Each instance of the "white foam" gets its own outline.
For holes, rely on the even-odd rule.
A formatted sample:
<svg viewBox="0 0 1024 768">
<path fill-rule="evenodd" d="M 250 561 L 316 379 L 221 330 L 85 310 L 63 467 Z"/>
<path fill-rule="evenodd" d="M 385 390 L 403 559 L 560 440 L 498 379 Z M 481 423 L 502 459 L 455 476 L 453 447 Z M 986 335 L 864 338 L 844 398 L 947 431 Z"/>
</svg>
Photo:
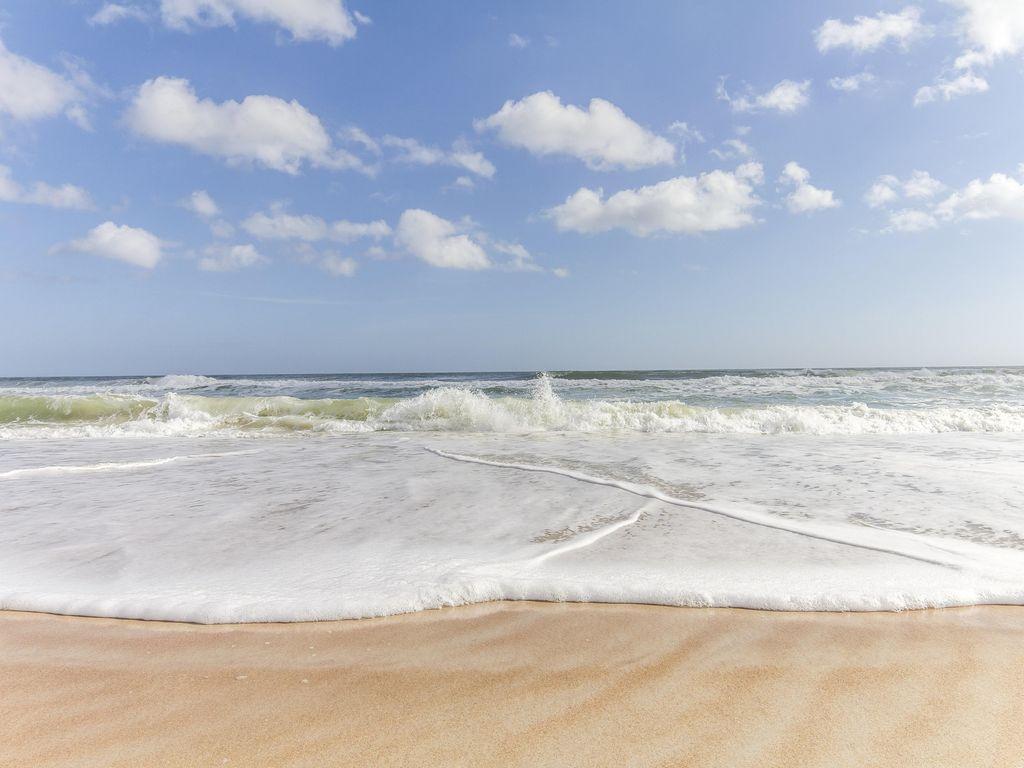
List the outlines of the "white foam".
<svg viewBox="0 0 1024 768">
<path fill-rule="evenodd" d="M 0 608 L 198 622 L 285 621 L 371 616 L 493 599 L 621 601 L 799 610 L 885 610 L 995 602 L 1024 603 L 1024 488 L 1003 471 L 1024 461 L 1024 436 L 953 435 L 895 437 L 542 433 L 529 435 L 437 433 L 354 434 L 260 441 L 226 438 L 11 441 L 0 459 L 0 470 L 121 465 L 126 471 L 31 473 L 6 478 L 0 501 Z M 215 461 L 164 461 L 190 455 L 217 456 Z M 154 471 L 128 467 L 146 462 Z"/>
</svg>

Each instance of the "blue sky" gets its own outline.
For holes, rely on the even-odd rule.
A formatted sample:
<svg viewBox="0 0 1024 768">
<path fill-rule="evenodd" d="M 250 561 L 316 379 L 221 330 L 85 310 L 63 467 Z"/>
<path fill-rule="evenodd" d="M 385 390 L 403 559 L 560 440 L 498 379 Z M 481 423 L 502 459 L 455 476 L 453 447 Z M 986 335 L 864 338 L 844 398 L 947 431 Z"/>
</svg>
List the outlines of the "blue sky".
<svg viewBox="0 0 1024 768">
<path fill-rule="evenodd" d="M 250 0 L 14 0 L 4 5 L 0 31 L 0 375 L 986 364 L 1024 364 L 1024 140 L 1024 5 L 1011 0 L 922 3 L 857 2 L 435 3 Z"/>
</svg>

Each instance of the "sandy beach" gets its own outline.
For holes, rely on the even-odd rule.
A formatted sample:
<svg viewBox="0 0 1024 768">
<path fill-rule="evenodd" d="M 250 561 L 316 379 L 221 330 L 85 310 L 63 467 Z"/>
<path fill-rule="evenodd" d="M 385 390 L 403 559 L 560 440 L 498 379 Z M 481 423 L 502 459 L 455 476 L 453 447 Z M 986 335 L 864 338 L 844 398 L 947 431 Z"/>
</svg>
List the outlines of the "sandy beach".
<svg viewBox="0 0 1024 768">
<path fill-rule="evenodd" d="M 895 613 L 795 613 L 624 605 L 501 602 L 376 619 L 340 622 L 208 626 L 69 617 L 15 612 L 0 613 L 0 723 L 0 764 L 13 766 L 634 765 L 725 766 L 1009 766 L 1021 764 L 1024 747 L 1024 608 L 999 606 Z"/>
</svg>

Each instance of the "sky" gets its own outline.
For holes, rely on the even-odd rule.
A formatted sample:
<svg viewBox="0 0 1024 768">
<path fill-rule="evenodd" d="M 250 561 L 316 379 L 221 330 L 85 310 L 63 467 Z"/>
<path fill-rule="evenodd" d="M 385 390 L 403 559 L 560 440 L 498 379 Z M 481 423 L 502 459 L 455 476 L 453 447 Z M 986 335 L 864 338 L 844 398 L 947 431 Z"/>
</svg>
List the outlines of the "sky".
<svg viewBox="0 0 1024 768">
<path fill-rule="evenodd" d="M 8 0 L 0 11 L 0 376 L 206 373 L 714 368 L 1024 364 L 1024 4 L 1017 0 L 735 2 L 405 2 L 365 0 Z"/>
</svg>

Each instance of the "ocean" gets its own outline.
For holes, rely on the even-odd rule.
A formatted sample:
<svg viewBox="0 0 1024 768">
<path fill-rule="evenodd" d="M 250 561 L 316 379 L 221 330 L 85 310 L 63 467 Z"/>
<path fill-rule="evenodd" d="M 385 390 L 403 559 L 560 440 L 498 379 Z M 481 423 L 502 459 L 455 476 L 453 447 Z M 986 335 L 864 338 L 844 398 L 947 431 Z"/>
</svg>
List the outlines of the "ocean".
<svg viewBox="0 0 1024 768">
<path fill-rule="evenodd" d="M 599 601 L 795 610 L 890 610 L 986 603 L 1024 603 L 1024 369 L 1018 368 L 876 369 L 198 376 L 194 375 L 0 379 L 0 608 L 84 615 L 205 622 L 286 621 L 367 617 L 497 599 Z"/>
</svg>

